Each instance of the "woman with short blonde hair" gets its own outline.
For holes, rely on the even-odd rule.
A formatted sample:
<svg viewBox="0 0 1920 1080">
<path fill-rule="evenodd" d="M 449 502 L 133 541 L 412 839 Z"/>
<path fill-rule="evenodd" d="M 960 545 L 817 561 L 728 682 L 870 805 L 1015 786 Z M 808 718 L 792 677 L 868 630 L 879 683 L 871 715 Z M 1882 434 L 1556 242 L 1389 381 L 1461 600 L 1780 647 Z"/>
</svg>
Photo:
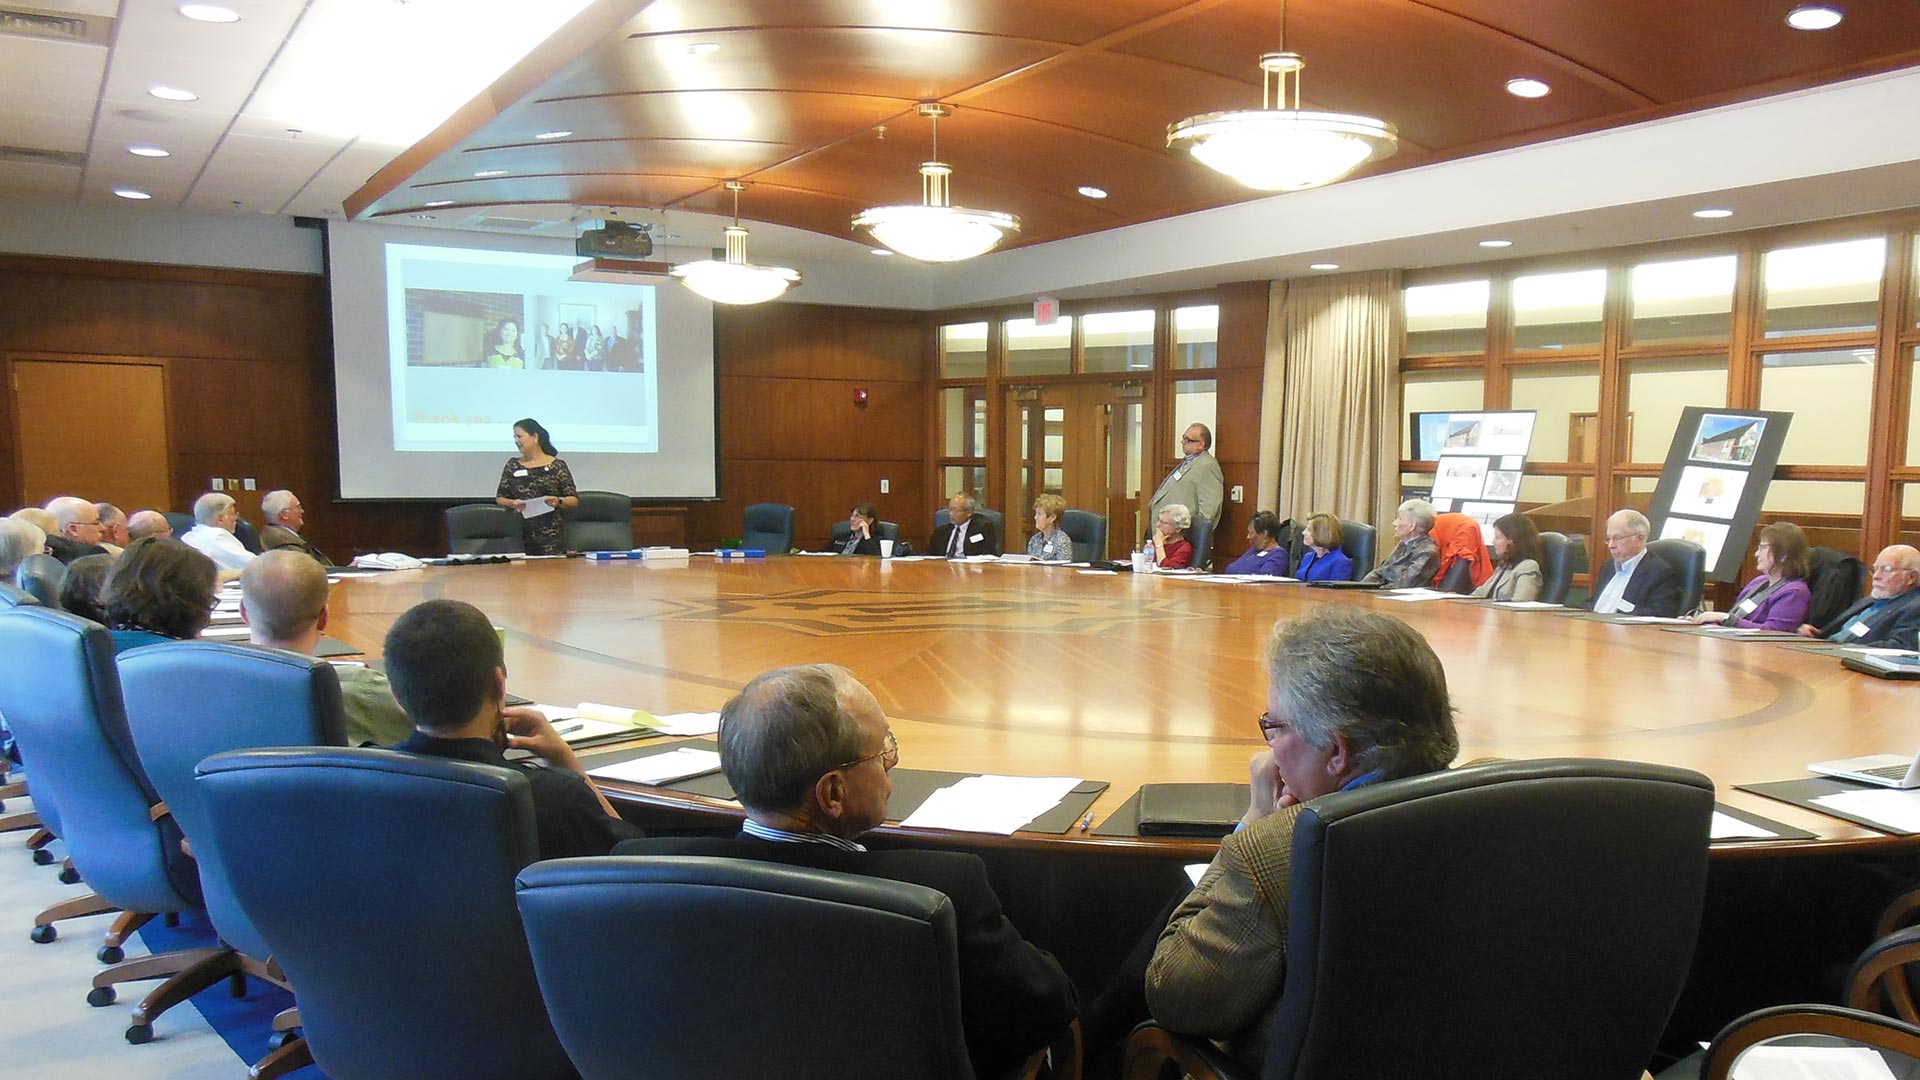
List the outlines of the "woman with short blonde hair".
<svg viewBox="0 0 1920 1080">
<path fill-rule="evenodd" d="M 1057 562 L 1073 562 L 1072 541 L 1058 525 L 1066 510 L 1065 499 L 1053 494 L 1042 494 L 1036 498 L 1034 505 L 1034 533 L 1029 540 L 1027 554 L 1036 561 Z"/>
</svg>

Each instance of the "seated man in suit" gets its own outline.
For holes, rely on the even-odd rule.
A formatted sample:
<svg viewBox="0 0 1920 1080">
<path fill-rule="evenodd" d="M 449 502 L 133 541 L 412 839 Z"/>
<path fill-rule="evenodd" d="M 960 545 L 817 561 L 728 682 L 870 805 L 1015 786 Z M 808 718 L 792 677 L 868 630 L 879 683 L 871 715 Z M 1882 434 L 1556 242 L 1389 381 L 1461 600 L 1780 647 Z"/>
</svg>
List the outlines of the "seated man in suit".
<svg viewBox="0 0 1920 1080">
<path fill-rule="evenodd" d="M 888 773 L 898 760 L 897 742 L 875 697 L 845 670 L 825 664 L 773 670 L 754 679 L 723 708 L 719 739 L 723 767 L 748 815 L 740 835 L 732 838 L 654 839 L 620 844 L 615 853 L 725 856 L 874 876 L 929 886 L 949 896 L 956 916 L 962 1021 L 971 1062 L 978 1077 L 1002 1076 L 1059 1035 L 1075 1017 L 1075 991 L 1054 958 L 1024 940 L 1004 916 L 981 861 L 974 855 L 926 850 L 867 850 L 856 838 L 883 823 L 892 786 Z"/>
<path fill-rule="evenodd" d="M 148 537 L 156 537 L 171 538 L 173 534 L 172 525 L 163 512 L 153 510 L 139 510 L 128 519 L 127 528 L 129 542 Z"/>
<path fill-rule="evenodd" d="M 224 493 L 210 492 L 198 497 L 193 506 L 193 514 L 196 524 L 178 539 L 209 557 L 221 571 L 236 574 L 257 557 L 233 533 L 240 515 L 234 499 Z"/>
<path fill-rule="evenodd" d="M 1154 1019 L 1171 1031 L 1224 1040 L 1230 1054 L 1258 1071 L 1283 989 L 1292 831 L 1300 803 L 1328 793 L 1445 769 L 1459 750 L 1444 671 L 1434 651 L 1415 630 L 1395 618 L 1351 607 L 1324 605 L 1276 625 L 1266 645 L 1267 710 L 1258 721 L 1269 748 L 1251 760 L 1252 801 L 1239 827 L 1229 836 L 1190 894 L 1175 908 L 1146 969 L 1145 998 Z"/>
<path fill-rule="evenodd" d="M 392 749 L 428 756 L 456 759 L 521 771 L 530 783 L 540 859 L 607 855 L 617 842 L 644 834 L 623 819 L 585 777 L 579 759 L 544 716 L 533 708 L 504 706 L 506 672 L 500 639 L 485 614 L 468 603 L 433 599 L 410 608 L 391 627 L 384 641 L 385 664 L 392 691 L 415 726 L 412 736 Z M 544 760 L 547 767 L 505 759 L 506 749 L 524 749 Z"/>
<path fill-rule="evenodd" d="M 983 517 L 976 517 L 977 501 L 972 495 L 957 492 L 948 499 L 949 522 L 934 529 L 927 553 L 953 558 L 994 553 L 997 547 L 994 523 Z"/>
<path fill-rule="evenodd" d="M 1801 636 L 1818 637 L 1853 645 L 1906 649 L 1920 648 L 1920 576 L 1920 551 L 1909 545 L 1892 545 L 1882 550 L 1873 562 L 1870 593 L 1825 626 L 1801 625 L 1797 630 Z"/>
<path fill-rule="evenodd" d="M 266 493 L 262 498 L 261 506 L 266 525 L 259 536 L 264 552 L 285 547 L 303 552 L 326 568 L 334 565 L 328 557 L 298 532 L 304 526 L 304 507 L 291 491 L 280 489 Z"/>
<path fill-rule="evenodd" d="M 330 618 L 328 580 L 320 564 L 293 548 L 270 550 L 254 560 L 241 574 L 240 618 L 249 626 L 251 643 L 313 656 Z M 347 746 L 387 746 L 407 740 L 415 727 L 395 698 L 386 677 L 363 664 L 335 664 L 342 694 Z"/>
<path fill-rule="evenodd" d="M 94 503 L 77 497 L 63 496 L 51 500 L 44 508 L 55 517 L 56 531 L 47 535 L 48 551 L 63 564 L 70 564 L 77 559 L 87 555 L 108 553 L 100 544 L 104 536 L 99 511 Z"/>
<path fill-rule="evenodd" d="M 1646 517 L 1634 509 L 1622 509 L 1607 520 L 1606 542 L 1611 558 L 1595 573 L 1593 594 L 1585 608 L 1589 611 L 1667 617 L 1679 617 L 1684 599 L 1679 574 L 1662 558 L 1646 554 L 1650 525 Z"/>
<path fill-rule="evenodd" d="M 96 506 L 102 531 L 102 539 L 99 544 L 110 555 L 118 556 L 131 541 L 126 514 L 112 503 L 98 502 Z"/>
</svg>

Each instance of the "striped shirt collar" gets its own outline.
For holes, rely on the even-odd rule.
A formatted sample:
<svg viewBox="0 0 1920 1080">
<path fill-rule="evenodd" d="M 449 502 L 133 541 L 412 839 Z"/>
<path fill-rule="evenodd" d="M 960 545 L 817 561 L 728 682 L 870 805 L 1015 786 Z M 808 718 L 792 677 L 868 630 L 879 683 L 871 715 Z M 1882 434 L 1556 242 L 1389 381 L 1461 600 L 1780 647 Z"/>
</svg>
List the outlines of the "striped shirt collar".
<svg viewBox="0 0 1920 1080">
<path fill-rule="evenodd" d="M 775 828 L 756 821 L 749 817 L 742 824 L 742 834 L 763 840 L 773 842 L 820 844 L 846 851 L 865 852 L 866 848 L 856 842 L 828 834 L 812 832 L 797 832 Z"/>
</svg>

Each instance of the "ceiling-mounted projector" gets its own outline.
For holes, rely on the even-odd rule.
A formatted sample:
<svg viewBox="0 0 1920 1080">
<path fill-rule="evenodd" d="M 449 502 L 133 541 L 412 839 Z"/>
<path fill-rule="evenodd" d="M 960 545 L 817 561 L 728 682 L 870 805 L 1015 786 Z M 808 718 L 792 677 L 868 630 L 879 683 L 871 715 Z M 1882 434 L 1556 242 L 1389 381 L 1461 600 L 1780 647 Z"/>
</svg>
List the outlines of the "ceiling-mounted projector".
<svg viewBox="0 0 1920 1080">
<path fill-rule="evenodd" d="M 598 228 L 583 229 L 576 238 L 576 255 L 587 261 L 576 264 L 569 280 L 620 284 L 650 284 L 667 281 L 671 264 L 647 260 L 654 250 L 649 224 L 604 220 Z"/>
</svg>

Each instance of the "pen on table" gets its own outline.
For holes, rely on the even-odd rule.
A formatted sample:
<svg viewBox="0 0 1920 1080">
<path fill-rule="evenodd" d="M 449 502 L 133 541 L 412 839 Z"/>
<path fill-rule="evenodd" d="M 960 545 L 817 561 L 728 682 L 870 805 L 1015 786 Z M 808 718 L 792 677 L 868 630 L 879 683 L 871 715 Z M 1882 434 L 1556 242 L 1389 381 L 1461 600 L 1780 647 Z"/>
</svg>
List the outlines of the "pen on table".
<svg viewBox="0 0 1920 1080">
<path fill-rule="evenodd" d="M 1094 816 L 1090 810 L 1081 820 L 1079 824 L 1080 831 L 1085 832 L 1091 827 Z"/>
<path fill-rule="evenodd" d="M 565 735 L 578 732 L 583 730 L 584 725 L 578 722 L 574 723 L 555 727 L 556 734 Z"/>
</svg>

